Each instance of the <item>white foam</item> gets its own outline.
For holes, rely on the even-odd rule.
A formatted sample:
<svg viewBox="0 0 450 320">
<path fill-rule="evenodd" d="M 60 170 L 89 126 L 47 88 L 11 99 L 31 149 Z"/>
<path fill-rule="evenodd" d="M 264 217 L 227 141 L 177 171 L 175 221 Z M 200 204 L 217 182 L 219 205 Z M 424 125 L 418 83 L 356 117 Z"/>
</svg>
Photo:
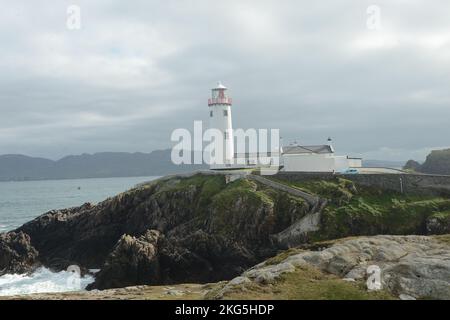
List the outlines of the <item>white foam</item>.
<svg viewBox="0 0 450 320">
<path fill-rule="evenodd" d="M 84 290 L 86 286 L 94 281 L 93 277 L 88 275 L 80 278 L 76 278 L 73 273 L 65 271 L 57 272 L 53 272 L 45 268 L 40 268 L 30 275 L 18 274 L 7 274 L 0 277 L 0 296 L 15 295 L 20 295 L 36 293 L 40 293 L 63 292 Z"/>
</svg>

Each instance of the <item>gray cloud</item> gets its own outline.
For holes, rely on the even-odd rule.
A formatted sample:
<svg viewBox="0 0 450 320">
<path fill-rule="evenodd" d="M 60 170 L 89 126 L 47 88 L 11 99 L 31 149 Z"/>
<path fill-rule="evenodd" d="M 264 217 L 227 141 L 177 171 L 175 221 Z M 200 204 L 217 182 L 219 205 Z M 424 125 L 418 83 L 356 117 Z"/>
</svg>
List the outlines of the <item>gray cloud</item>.
<svg viewBox="0 0 450 320">
<path fill-rule="evenodd" d="M 305 1 L 165 1 L 39 1 L 31 2 L 22 0 L 3 4 L 0 13 L 0 153 L 19 153 L 56 158 L 66 154 L 102 151 L 147 151 L 170 146 L 170 132 L 177 127 L 191 128 L 194 120 L 207 120 L 206 100 L 211 86 L 220 79 L 229 87 L 234 99 L 233 118 L 235 127 L 280 128 L 285 142 L 296 140 L 306 144 L 323 143 L 328 136 L 333 136 L 338 151 L 373 158 L 396 159 L 423 158 L 430 149 L 448 146 L 450 110 L 450 24 L 447 13 L 450 9 L 448 1 L 402 0 L 376 1 L 381 10 L 382 26 L 381 31 L 369 31 L 366 26 L 366 9 L 373 1 L 343 1 L 312 3 Z M 82 17 L 82 30 L 71 31 L 66 28 L 66 9 L 69 4 L 80 5 Z"/>
</svg>

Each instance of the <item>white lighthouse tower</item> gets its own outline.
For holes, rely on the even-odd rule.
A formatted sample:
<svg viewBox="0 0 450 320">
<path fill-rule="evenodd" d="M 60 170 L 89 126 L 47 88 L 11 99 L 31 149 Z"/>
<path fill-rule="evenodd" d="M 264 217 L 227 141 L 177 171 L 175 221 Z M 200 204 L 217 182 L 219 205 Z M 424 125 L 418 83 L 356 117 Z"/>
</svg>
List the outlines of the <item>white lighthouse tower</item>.
<svg viewBox="0 0 450 320">
<path fill-rule="evenodd" d="M 210 121 L 210 128 L 218 129 L 222 134 L 223 140 L 221 145 L 223 146 L 222 159 L 216 159 L 217 164 L 210 167 L 216 169 L 230 167 L 234 161 L 234 138 L 232 124 L 232 116 L 231 111 L 232 99 L 228 96 L 226 87 L 219 82 L 216 87 L 212 89 L 212 96 L 208 101 Z"/>
</svg>

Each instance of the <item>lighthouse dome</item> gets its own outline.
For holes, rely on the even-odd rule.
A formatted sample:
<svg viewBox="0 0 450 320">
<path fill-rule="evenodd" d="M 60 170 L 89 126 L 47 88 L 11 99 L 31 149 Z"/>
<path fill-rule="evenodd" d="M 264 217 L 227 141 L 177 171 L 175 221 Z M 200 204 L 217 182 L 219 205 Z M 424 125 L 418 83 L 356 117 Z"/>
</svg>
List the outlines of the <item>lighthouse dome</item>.
<svg viewBox="0 0 450 320">
<path fill-rule="evenodd" d="M 218 89 L 227 89 L 220 81 L 216 84 L 218 85 L 214 88 L 212 88 L 217 90 Z"/>
</svg>

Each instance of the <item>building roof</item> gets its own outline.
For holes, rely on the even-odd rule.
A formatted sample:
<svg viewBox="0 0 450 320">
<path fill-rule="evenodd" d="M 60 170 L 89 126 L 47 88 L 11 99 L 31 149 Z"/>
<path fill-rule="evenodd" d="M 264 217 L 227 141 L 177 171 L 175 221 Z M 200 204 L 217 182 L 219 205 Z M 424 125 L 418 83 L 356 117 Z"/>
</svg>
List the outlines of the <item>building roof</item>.
<svg viewBox="0 0 450 320">
<path fill-rule="evenodd" d="M 214 88 L 213 89 L 213 90 L 222 89 L 227 89 L 220 81 L 216 84 L 218 85 Z"/>
<path fill-rule="evenodd" d="M 313 154 L 311 153 L 320 154 L 324 154 L 333 153 L 333 151 L 330 145 L 314 145 L 312 146 L 287 146 L 283 147 L 283 154 Z"/>
</svg>

